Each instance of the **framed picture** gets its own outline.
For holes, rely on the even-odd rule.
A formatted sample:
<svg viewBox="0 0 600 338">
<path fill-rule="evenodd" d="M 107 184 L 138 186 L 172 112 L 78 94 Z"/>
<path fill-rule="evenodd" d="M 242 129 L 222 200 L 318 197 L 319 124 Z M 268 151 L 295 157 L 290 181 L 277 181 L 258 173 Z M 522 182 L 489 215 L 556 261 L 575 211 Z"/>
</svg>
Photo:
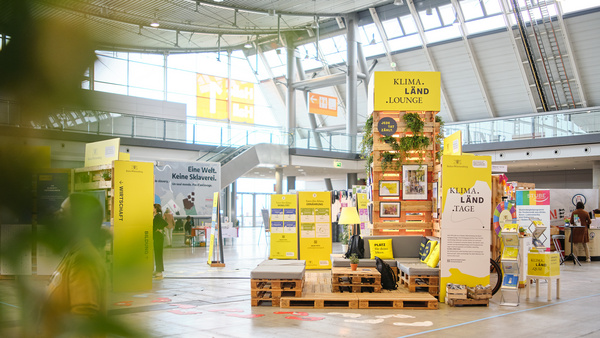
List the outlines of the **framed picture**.
<svg viewBox="0 0 600 338">
<path fill-rule="evenodd" d="M 402 199 L 407 200 L 427 200 L 427 165 L 403 165 L 403 195 Z"/>
<path fill-rule="evenodd" d="M 379 209 L 380 207 L 380 217 L 396 217 L 396 218 L 400 217 L 400 202 L 380 202 Z"/>
<path fill-rule="evenodd" d="M 399 196 L 400 194 L 400 181 L 389 180 L 381 180 L 379 186 L 379 196 Z"/>
</svg>

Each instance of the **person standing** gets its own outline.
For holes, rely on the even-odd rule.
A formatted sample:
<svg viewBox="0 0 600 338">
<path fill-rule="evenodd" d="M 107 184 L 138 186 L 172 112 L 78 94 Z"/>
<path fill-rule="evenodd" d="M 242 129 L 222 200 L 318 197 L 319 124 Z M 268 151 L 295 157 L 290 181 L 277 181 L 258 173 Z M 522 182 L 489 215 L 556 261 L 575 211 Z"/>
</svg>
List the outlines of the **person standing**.
<svg viewBox="0 0 600 338">
<path fill-rule="evenodd" d="M 156 278 L 161 278 L 164 270 L 163 257 L 164 235 L 164 230 L 168 223 L 163 219 L 162 215 L 161 204 L 154 204 L 153 235 L 154 248 L 155 264 L 155 271 L 153 275 Z"/>
<path fill-rule="evenodd" d="M 186 244 L 190 241 L 191 237 L 191 230 L 193 226 L 191 217 L 187 215 L 186 220 L 186 221 L 184 225 L 185 235 L 186 240 Z"/>
<path fill-rule="evenodd" d="M 164 219 L 167 223 L 167 225 L 165 229 L 165 235 L 167 247 L 171 247 L 172 245 L 172 237 L 173 231 L 175 227 L 174 215 L 173 214 L 169 208 L 168 209 L 167 207 L 164 215 Z"/>
<path fill-rule="evenodd" d="M 107 308 L 107 275 L 104 258 L 101 253 L 109 236 L 101 227 L 104 216 L 103 208 L 100 203 L 95 197 L 81 193 L 73 193 L 62 203 L 61 208 L 57 214 L 60 225 L 56 229 L 67 244 L 67 251 L 53 275 L 47 288 L 45 302 L 41 305 L 37 337 L 78 336 L 104 336 L 106 328 L 98 325 L 106 322 Z"/>
<path fill-rule="evenodd" d="M 571 235 L 569 240 L 574 244 L 574 251 L 579 251 L 578 247 L 581 245 L 583 246 L 585 253 L 587 262 L 591 262 L 591 259 L 588 245 L 589 239 L 589 234 L 588 229 L 591 223 L 590 215 L 584 209 L 584 204 L 581 202 L 577 202 L 576 206 L 576 210 L 572 213 L 570 221 L 571 225 L 581 225 L 585 227 L 581 228 L 571 228 Z M 575 220 L 576 216 L 578 217 L 580 224 L 576 224 Z"/>
</svg>

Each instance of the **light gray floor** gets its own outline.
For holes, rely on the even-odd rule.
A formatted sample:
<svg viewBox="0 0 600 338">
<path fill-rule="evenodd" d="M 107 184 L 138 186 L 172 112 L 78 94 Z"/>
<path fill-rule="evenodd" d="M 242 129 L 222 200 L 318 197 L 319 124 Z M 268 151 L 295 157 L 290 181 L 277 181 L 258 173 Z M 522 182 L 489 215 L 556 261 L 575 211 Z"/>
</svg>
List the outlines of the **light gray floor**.
<svg viewBox="0 0 600 338">
<path fill-rule="evenodd" d="M 557 300 L 553 283 L 553 299 L 549 303 L 546 298 L 547 283 L 541 283 L 540 297 L 536 298 L 532 289 L 532 299 L 527 301 L 523 290 L 519 307 L 501 307 L 499 293 L 494 297 L 489 307 L 471 307 L 455 308 L 440 304 L 439 310 L 398 310 L 282 309 L 274 307 L 250 307 L 249 272 L 268 255 L 264 235 L 259 239 L 258 229 L 242 229 L 239 238 L 225 247 L 226 268 L 211 268 L 206 264 L 207 248 L 177 247 L 177 241 L 183 241 L 182 237 L 174 236 L 174 248 L 165 248 L 165 279 L 154 281 L 152 292 L 112 294 L 111 313 L 123 320 L 145 330 L 150 337 L 329 337 L 399 337 L 403 336 L 450 337 L 600 337 L 600 262 L 584 263 L 578 267 L 569 262 L 561 268 L 561 298 Z M 309 318 L 315 321 L 301 321 L 285 317 Z M 253 318 L 239 318 L 250 314 L 263 316 Z M 334 243 L 334 252 L 341 251 L 339 244 Z M 297 315 L 275 313 L 295 311 Z M 130 301 L 128 306 L 118 305 Z"/>
</svg>

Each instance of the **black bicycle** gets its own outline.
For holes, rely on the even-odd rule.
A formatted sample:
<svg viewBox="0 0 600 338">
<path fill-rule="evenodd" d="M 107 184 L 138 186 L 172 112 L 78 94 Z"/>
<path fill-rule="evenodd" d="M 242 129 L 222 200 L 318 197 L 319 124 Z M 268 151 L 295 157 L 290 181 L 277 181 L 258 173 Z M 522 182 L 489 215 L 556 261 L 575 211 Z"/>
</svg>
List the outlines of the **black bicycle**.
<svg viewBox="0 0 600 338">
<path fill-rule="evenodd" d="M 502 284 L 502 280 L 503 274 L 500 265 L 500 260 L 501 256 L 497 256 L 499 257 L 495 260 L 490 258 L 490 285 L 492 288 L 492 295 L 496 294 L 500 288 Z"/>
</svg>

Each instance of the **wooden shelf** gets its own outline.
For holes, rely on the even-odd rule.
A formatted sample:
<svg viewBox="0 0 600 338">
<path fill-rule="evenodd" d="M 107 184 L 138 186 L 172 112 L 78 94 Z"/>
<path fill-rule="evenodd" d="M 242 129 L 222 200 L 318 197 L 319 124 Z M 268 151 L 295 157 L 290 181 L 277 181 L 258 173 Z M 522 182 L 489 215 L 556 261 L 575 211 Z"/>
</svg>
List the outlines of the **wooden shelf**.
<svg viewBox="0 0 600 338">
<path fill-rule="evenodd" d="M 112 183 L 111 181 L 93 181 L 95 182 L 81 183 L 75 183 L 75 191 L 90 190 L 111 189 Z"/>
</svg>

